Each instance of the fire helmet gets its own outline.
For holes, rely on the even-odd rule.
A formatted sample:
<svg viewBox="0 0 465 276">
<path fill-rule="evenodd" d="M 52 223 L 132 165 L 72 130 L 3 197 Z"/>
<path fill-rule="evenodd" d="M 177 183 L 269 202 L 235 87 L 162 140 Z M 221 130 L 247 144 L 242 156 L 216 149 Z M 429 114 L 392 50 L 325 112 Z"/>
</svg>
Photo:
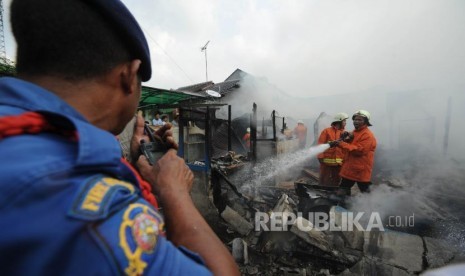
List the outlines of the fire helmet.
<svg viewBox="0 0 465 276">
<path fill-rule="evenodd" d="M 361 116 L 367 119 L 367 124 L 368 126 L 372 126 L 370 122 L 371 118 L 371 114 L 368 111 L 364 110 L 359 110 L 357 111 L 353 114 L 352 119 L 354 119 L 356 115 L 357 116 Z"/>
<path fill-rule="evenodd" d="M 341 113 L 343 112 L 339 113 L 338 113 L 334 116 L 333 121 L 334 122 L 343 122 L 341 121 L 345 120 L 349 118 L 349 115 L 345 113 Z"/>
</svg>

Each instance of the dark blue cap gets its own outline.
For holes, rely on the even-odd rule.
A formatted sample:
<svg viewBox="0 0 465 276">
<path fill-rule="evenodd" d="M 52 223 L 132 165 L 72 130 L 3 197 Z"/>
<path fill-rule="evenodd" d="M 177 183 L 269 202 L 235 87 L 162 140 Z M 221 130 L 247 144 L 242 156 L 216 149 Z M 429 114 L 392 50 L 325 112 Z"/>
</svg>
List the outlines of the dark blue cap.
<svg viewBox="0 0 465 276">
<path fill-rule="evenodd" d="M 142 81 L 148 81 L 151 77 L 151 66 L 149 46 L 142 30 L 134 17 L 124 4 L 119 0 L 84 0 L 88 5 L 92 7 L 105 18 L 106 21 L 115 28 L 116 32 L 121 38 L 123 43 L 127 45 L 129 51 L 133 57 L 133 58 L 140 59 L 142 63 L 139 71 Z"/>
</svg>

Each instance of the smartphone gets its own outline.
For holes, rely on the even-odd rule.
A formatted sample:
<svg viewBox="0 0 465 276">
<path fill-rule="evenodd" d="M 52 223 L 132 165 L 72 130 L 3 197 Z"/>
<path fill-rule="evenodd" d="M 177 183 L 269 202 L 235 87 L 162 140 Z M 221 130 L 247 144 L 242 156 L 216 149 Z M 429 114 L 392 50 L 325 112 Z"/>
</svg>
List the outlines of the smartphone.
<svg viewBox="0 0 465 276">
<path fill-rule="evenodd" d="M 160 158 L 166 153 L 167 149 L 160 141 L 156 139 L 153 131 L 148 124 L 145 124 L 144 127 L 145 133 L 149 136 L 150 142 L 143 140 L 141 140 L 140 149 L 141 153 L 148 159 L 149 164 L 153 166 L 159 158 Z"/>
</svg>

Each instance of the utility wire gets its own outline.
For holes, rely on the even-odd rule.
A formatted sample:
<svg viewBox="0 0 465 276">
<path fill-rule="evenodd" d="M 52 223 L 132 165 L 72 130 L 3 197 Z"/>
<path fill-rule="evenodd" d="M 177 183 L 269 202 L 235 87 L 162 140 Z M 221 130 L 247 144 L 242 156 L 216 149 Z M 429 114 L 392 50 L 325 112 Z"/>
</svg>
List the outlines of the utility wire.
<svg viewBox="0 0 465 276">
<path fill-rule="evenodd" d="M 143 28 L 142 28 L 147 36 L 156 44 L 169 59 L 178 67 L 191 82 L 194 83 L 194 82 L 189 76 L 181 67 L 181 66 L 177 64 L 175 60 L 161 47 L 149 33 L 148 31 Z"/>
</svg>

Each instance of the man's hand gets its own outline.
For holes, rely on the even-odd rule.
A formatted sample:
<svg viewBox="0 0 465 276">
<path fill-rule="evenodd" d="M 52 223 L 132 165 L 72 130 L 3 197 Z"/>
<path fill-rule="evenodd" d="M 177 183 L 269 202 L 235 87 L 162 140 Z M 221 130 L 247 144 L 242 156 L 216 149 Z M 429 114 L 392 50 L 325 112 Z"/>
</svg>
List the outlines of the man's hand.
<svg viewBox="0 0 465 276">
<path fill-rule="evenodd" d="M 143 178 L 151 183 L 154 191 L 160 201 L 165 217 L 167 238 L 176 246 L 183 246 L 199 254 L 204 260 L 208 268 L 212 271 L 214 275 L 240 275 L 236 263 L 227 249 L 213 231 L 196 208 L 189 193 L 193 183 L 194 177 L 192 172 L 185 163 L 183 159 L 177 156 L 175 150 L 171 149 L 153 166 L 150 166 L 145 156 L 140 156 L 137 162 L 137 166 Z"/>
<path fill-rule="evenodd" d="M 339 143 L 339 141 L 335 140 L 336 141 L 332 141 L 328 142 L 328 143 L 331 148 L 336 147 Z"/>
<path fill-rule="evenodd" d="M 159 128 L 155 133 L 155 138 L 159 141 L 168 149 L 173 149 L 177 150 L 178 148 L 178 144 L 174 141 L 173 134 L 171 128 L 172 128 L 172 124 L 170 123 L 166 123 L 166 124 Z"/>
<path fill-rule="evenodd" d="M 149 141 L 149 137 L 144 133 L 144 125 L 145 123 L 143 117 L 139 115 L 136 116 L 136 121 L 134 125 L 133 135 L 130 142 L 130 162 L 135 163 L 138 159 L 141 153 L 140 148 L 140 141 L 142 140 Z"/>
<path fill-rule="evenodd" d="M 340 138 L 343 140 L 350 136 L 349 132 L 345 131 L 341 133 Z"/>
<path fill-rule="evenodd" d="M 140 156 L 136 165 L 143 178 L 151 184 L 154 192 L 163 202 L 163 197 L 166 196 L 180 195 L 184 194 L 188 195 L 192 187 L 194 176 L 191 170 L 185 163 L 183 159 L 177 156 L 175 150 L 171 149 L 161 158 L 157 162 L 154 166 L 150 166 L 145 156 Z"/>
<path fill-rule="evenodd" d="M 141 140 L 148 142 L 152 140 L 147 134 L 144 130 L 145 122 L 142 116 L 138 115 L 135 122 L 134 127 L 133 135 L 130 144 L 130 154 L 131 162 L 133 163 L 137 162 L 141 153 L 140 148 Z M 154 138 L 157 142 L 162 144 L 167 149 L 173 148 L 174 149 L 179 149 L 177 144 L 172 137 L 171 124 L 167 123 L 155 132 Z"/>
<path fill-rule="evenodd" d="M 340 139 L 341 137 L 342 141 L 351 141 L 353 138 L 353 133 L 352 133 L 345 131 L 342 133 L 341 134 Z"/>
</svg>

